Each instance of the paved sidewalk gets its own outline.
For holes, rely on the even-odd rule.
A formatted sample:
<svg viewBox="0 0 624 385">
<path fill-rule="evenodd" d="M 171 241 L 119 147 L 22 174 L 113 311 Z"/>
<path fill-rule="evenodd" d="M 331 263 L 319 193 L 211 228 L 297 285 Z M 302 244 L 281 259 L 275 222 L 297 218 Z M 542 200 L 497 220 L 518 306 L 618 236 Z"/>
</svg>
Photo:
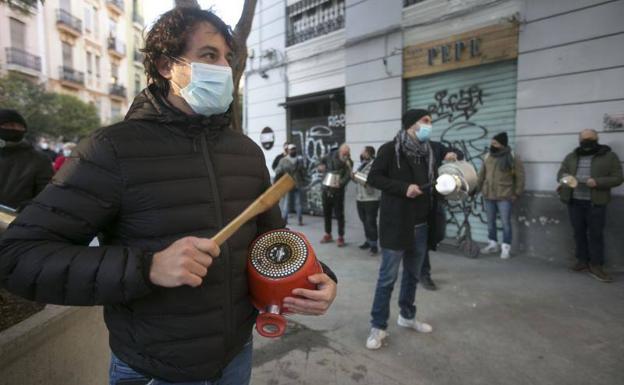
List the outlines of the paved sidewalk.
<svg viewBox="0 0 624 385">
<path fill-rule="evenodd" d="M 424 335 L 396 327 L 398 285 L 393 294 L 388 344 L 378 351 L 369 351 L 364 347 L 369 328 L 369 315 L 380 257 L 372 257 L 356 248 L 363 240 L 363 232 L 356 222 L 347 227 L 347 247 L 339 250 L 334 244 L 320 245 L 318 241 L 322 235 L 322 218 L 305 217 L 305 227 L 292 227 L 307 234 L 320 258 L 334 269 L 339 279 L 339 294 L 330 312 L 324 317 L 292 317 L 286 336 L 274 341 L 255 335 L 253 384 L 285 385 L 294 384 L 466 385 L 591 384 L 618 385 L 624 383 L 624 275 L 615 275 L 616 283 L 603 284 L 582 273 L 574 273 L 544 261 L 519 257 L 504 261 L 492 255 L 473 260 L 457 255 L 438 253 L 432 254 L 433 276 L 441 289 L 435 292 L 417 289 L 418 317 L 432 324 L 434 333 Z"/>
</svg>

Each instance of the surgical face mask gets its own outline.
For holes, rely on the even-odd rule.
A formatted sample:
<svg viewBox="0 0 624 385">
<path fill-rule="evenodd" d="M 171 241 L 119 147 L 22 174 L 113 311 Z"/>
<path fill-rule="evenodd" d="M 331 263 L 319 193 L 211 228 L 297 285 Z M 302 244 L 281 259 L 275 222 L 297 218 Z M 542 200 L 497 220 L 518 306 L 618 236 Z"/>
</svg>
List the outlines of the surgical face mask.
<svg viewBox="0 0 624 385">
<path fill-rule="evenodd" d="M 416 135 L 419 141 L 424 142 L 429 140 L 431 135 L 432 129 L 432 125 L 422 124 L 418 123 L 420 128 L 418 132 L 416 132 Z"/>
<path fill-rule="evenodd" d="M 5 128 L 0 128 L 0 139 L 1 139 L 7 142 L 20 142 L 23 138 L 26 132 L 17 130 Z"/>
<path fill-rule="evenodd" d="M 189 84 L 180 90 L 180 94 L 196 113 L 208 116 L 225 113 L 229 108 L 233 100 L 233 85 L 232 72 L 230 66 L 220 66 L 195 62 L 190 63 L 191 69 L 191 80 Z"/>
<path fill-rule="evenodd" d="M 63 156 L 65 157 L 69 157 L 71 154 L 72 150 L 70 150 L 64 149 L 63 152 Z"/>
<path fill-rule="evenodd" d="M 41 143 L 40 146 L 41 149 L 45 150 L 49 149 L 49 144 L 47 143 Z"/>
</svg>

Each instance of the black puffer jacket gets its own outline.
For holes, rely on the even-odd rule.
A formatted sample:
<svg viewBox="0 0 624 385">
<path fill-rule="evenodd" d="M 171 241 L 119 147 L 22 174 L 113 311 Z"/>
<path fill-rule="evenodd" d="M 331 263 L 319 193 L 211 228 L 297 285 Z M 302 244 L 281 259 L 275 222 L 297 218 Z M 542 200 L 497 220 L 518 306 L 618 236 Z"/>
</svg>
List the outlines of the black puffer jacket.
<svg viewBox="0 0 624 385">
<path fill-rule="evenodd" d="M 247 245 L 260 233 L 284 226 L 277 206 L 244 226 L 225 244 L 199 289 L 187 286 L 171 289 L 153 286 L 148 279 L 152 255 L 184 236 L 211 237 L 269 187 L 270 181 L 261 149 L 246 136 L 229 130 L 223 117 L 186 116 L 146 89 L 135 100 L 125 121 L 97 131 L 79 145 L 52 182 L 21 214 L 2 237 L 0 243 L 0 285 L 21 296 L 41 302 L 68 305 L 105 305 L 105 320 L 110 333 L 110 347 L 119 358 L 143 374 L 175 382 L 214 379 L 250 338 L 256 312 L 249 301 L 246 274 Z M 91 248 L 86 246 L 94 236 L 103 232 L 103 247 Z"/>
<path fill-rule="evenodd" d="M 16 209 L 37 195 L 43 189 L 53 176 L 53 171 L 52 166 L 47 156 L 35 150 L 31 144 L 24 141 L 16 144 L 8 144 L 4 147 L 0 147 L 0 204 L 11 207 Z"/>
</svg>

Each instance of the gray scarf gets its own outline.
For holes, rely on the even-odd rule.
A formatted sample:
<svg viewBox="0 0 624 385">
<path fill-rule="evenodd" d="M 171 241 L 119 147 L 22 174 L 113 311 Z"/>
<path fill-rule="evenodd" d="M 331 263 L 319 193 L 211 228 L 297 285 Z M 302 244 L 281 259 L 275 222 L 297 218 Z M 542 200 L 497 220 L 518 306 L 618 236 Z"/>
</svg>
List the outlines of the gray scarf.
<svg viewBox="0 0 624 385">
<path fill-rule="evenodd" d="M 429 141 L 421 142 L 413 138 L 407 134 L 407 130 L 400 130 L 395 137 L 395 152 L 397 160 L 397 167 L 400 168 L 400 151 L 403 151 L 412 164 L 420 164 L 427 161 L 428 169 L 428 183 L 432 181 L 434 177 L 434 164 L 435 164 L 433 151 Z"/>
</svg>

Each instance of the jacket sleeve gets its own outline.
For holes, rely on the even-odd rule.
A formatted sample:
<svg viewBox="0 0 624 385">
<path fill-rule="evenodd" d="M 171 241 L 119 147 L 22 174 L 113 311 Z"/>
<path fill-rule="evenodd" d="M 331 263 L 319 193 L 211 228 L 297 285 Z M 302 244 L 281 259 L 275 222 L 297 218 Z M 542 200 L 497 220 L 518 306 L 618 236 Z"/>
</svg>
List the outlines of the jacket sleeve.
<svg viewBox="0 0 624 385">
<path fill-rule="evenodd" d="M 568 154 L 561 163 L 560 168 L 557 174 L 557 183 L 563 176 L 567 175 L 571 175 L 573 171 L 569 169 L 569 165 L 571 161 L 571 154 Z"/>
<path fill-rule="evenodd" d="M 514 193 L 517 197 L 523 194 L 525 186 L 525 177 L 524 166 L 522 160 L 517 155 L 514 157 L 515 167 L 514 165 L 515 170 L 514 175 Z"/>
<path fill-rule="evenodd" d="M 41 158 L 39 162 L 38 169 L 35 178 L 35 187 L 34 196 L 40 193 L 50 181 L 52 179 L 54 172 L 52 167 L 48 160 L 48 159 Z"/>
<path fill-rule="evenodd" d="M 148 280 L 152 254 L 135 248 L 120 246 L 87 247 L 89 243 L 97 233 L 113 223 L 120 206 L 122 187 L 121 173 L 111 144 L 98 132 L 81 143 L 49 185 L 19 215 L 0 239 L 0 286 L 22 297 L 39 302 L 66 305 L 95 305 L 121 303 L 144 296 L 151 291 L 152 285 Z"/>
<path fill-rule="evenodd" d="M 620 161 L 617 155 L 613 151 L 610 155 L 610 162 L 609 175 L 607 176 L 594 178 L 597 184 L 597 189 L 610 189 L 618 186 L 623 183 L 624 179 L 621 165 Z"/>
<path fill-rule="evenodd" d="M 393 168 L 392 157 L 395 156 L 394 149 L 391 145 L 383 145 L 380 149 L 377 157 L 371 168 L 368 178 L 367 183 L 372 186 L 386 193 L 401 197 L 405 197 L 410 183 L 389 178 L 390 169 Z M 403 167 L 409 167 L 406 163 Z"/>
</svg>

